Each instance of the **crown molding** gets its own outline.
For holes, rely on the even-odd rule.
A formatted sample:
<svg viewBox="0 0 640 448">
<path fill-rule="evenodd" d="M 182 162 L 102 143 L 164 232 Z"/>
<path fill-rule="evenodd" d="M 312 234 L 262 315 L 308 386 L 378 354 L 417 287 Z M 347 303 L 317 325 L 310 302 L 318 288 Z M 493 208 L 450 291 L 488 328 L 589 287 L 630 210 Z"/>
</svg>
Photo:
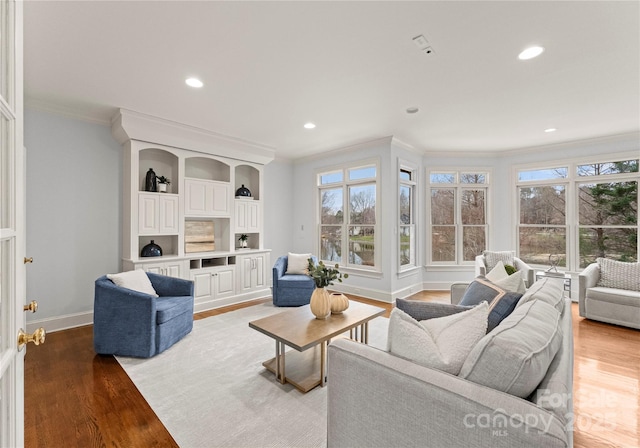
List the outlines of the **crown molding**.
<svg viewBox="0 0 640 448">
<path fill-rule="evenodd" d="M 247 160 L 261 164 L 267 164 L 275 158 L 275 149 L 261 144 L 217 133 L 203 129 L 125 109 L 119 109 L 111 120 L 112 134 L 121 145 L 130 140 L 142 141 L 154 144 L 158 144 L 241 160 Z"/>
<path fill-rule="evenodd" d="M 89 115 L 85 113 L 81 113 L 76 109 L 69 108 L 61 105 L 44 101 L 31 99 L 25 99 L 25 103 L 24 105 L 26 109 L 58 115 L 77 120 L 104 126 L 111 126 L 111 120 L 94 115 Z"/>
</svg>

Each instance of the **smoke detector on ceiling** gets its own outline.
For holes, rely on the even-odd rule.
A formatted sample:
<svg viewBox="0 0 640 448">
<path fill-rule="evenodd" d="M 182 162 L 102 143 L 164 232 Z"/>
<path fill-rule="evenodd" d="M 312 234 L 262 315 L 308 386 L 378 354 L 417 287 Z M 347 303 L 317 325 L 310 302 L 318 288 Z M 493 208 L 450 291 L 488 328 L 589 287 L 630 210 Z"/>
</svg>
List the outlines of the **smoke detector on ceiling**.
<svg viewBox="0 0 640 448">
<path fill-rule="evenodd" d="M 419 35 L 413 38 L 413 40 L 414 44 L 424 53 L 428 55 L 430 55 L 434 54 L 434 51 L 427 39 L 423 35 Z"/>
</svg>

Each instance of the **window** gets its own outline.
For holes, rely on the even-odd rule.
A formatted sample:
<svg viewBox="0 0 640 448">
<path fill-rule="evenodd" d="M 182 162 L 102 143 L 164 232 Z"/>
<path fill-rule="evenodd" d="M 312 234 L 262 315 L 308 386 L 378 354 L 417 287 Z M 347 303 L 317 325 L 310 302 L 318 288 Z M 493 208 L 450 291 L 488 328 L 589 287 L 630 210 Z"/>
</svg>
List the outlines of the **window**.
<svg viewBox="0 0 640 448">
<path fill-rule="evenodd" d="M 487 246 L 487 200 L 489 184 L 489 176 L 487 172 L 444 170 L 429 172 L 430 223 L 429 227 L 431 246 L 430 252 L 430 263 L 453 264 L 462 264 L 473 261 Z"/>
<path fill-rule="evenodd" d="M 638 256 L 638 158 L 616 161 L 598 160 L 591 163 L 579 161 L 553 168 L 529 169 L 518 169 L 519 214 L 518 233 L 520 259 L 531 264 L 549 264 L 549 256 L 558 256 L 561 266 L 577 272 L 600 257 L 624 261 L 636 261 Z"/>
<path fill-rule="evenodd" d="M 577 174 L 580 178 L 577 185 L 579 267 L 583 268 L 600 257 L 612 258 L 621 261 L 633 262 L 637 260 L 638 246 L 638 159 L 619 162 L 578 165 Z M 613 179 L 607 179 L 614 175 L 620 175 Z M 584 183 L 580 181 L 592 180 L 592 182 Z"/>
<path fill-rule="evenodd" d="M 376 162 L 318 174 L 318 184 L 320 211 L 319 235 L 320 259 L 348 266 L 369 269 L 377 268 L 375 249 L 378 217 L 377 218 L 378 166 Z"/>
<path fill-rule="evenodd" d="M 518 245 L 520 258 L 527 263 L 534 264 L 548 264 L 550 256 L 558 256 L 558 266 L 565 267 L 567 260 L 566 254 L 567 250 L 566 193 L 568 185 L 566 180 L 568 172 L 567 166 L 535 170 L 519 171 L 518 177 L 520 184 L 518 188 L 519 206 Z"/>
<path fill-rule="evenodd" d="M 416 183 L 415 172 L 412 168 L 401 166 L 399 170 L 399 213 L 398 217 L 399 227 L 399 266 L 401 270 L 416 266 L 416 250 L 415 227 L 415 189 Z"/>
</svg>

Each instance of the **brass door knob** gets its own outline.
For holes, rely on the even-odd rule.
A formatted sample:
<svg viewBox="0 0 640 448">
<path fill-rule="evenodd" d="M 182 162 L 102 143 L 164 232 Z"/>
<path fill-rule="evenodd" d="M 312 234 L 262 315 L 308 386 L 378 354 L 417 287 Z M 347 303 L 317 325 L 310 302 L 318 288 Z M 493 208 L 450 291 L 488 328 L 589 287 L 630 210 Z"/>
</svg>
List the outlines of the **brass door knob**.
<svg viewBox="0 0 640 448">
<path fill-rule="evenodd" d="M 24 264 L 31 263 L 33 263 L 33 257 L 24 257 Z"/>
<path fill-rule="evenodd" d="M 33 334 L 29 334 L 25 333 L 23 329 L 20 329 L 18 335 L 18 350 L 21 351 L 27 343 L 32 342 L 36 345 L 44 344 L 46 333 L 43 327 L 36 329 Z"/>
<path fill-rule="evenodd" d="M 38 308 L 38 304 L 37 301 L 33 300 L 27 305 L 24 305 L 23 310 L 26 311 L 30 311 L 33 313 L 35 313 L 36 312 Z"/>
</svg>

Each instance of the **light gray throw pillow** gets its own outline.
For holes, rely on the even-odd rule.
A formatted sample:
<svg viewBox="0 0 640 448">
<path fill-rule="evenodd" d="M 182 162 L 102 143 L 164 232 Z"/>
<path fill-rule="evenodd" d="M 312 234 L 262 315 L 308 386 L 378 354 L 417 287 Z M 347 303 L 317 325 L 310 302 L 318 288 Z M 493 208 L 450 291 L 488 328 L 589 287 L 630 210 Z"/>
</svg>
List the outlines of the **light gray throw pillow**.
<svg viewBox="0 0 640 448">
<path fill-rule="evenodd" d="M 462 367 L 459 376 L 473 382 L 523 398 L 528 398 L 545 376 L 549 367 L 562 343 L 562 332 L 560 324 L 560 313 L 551 305 L 539 300 L 535 300 L 518 307 L 491 332 L 479 341 L 469 354 Z"/>
<path fill-rule="evenodd" d="M 486 333 L 488 318 L 488 304 L 484 302 L 472 309 L 444 317 L 425 320 L 419 322 L 400 309 L 394 308 L 390 316 L 388 331 L 388 351 L 395 355 L 408 359 L 418 364 L 437 369 L 456 375 L 460 370 L 468 354 L 476 344 Z"/>
<path fill-rule="evenodd" d="M 597 286 L 635 291 L 640 291 L 640 262 L 622 262 L 605 258 L 597 258 L 597 262 L 600 268 L 600 277 Z"/>
</svg>

